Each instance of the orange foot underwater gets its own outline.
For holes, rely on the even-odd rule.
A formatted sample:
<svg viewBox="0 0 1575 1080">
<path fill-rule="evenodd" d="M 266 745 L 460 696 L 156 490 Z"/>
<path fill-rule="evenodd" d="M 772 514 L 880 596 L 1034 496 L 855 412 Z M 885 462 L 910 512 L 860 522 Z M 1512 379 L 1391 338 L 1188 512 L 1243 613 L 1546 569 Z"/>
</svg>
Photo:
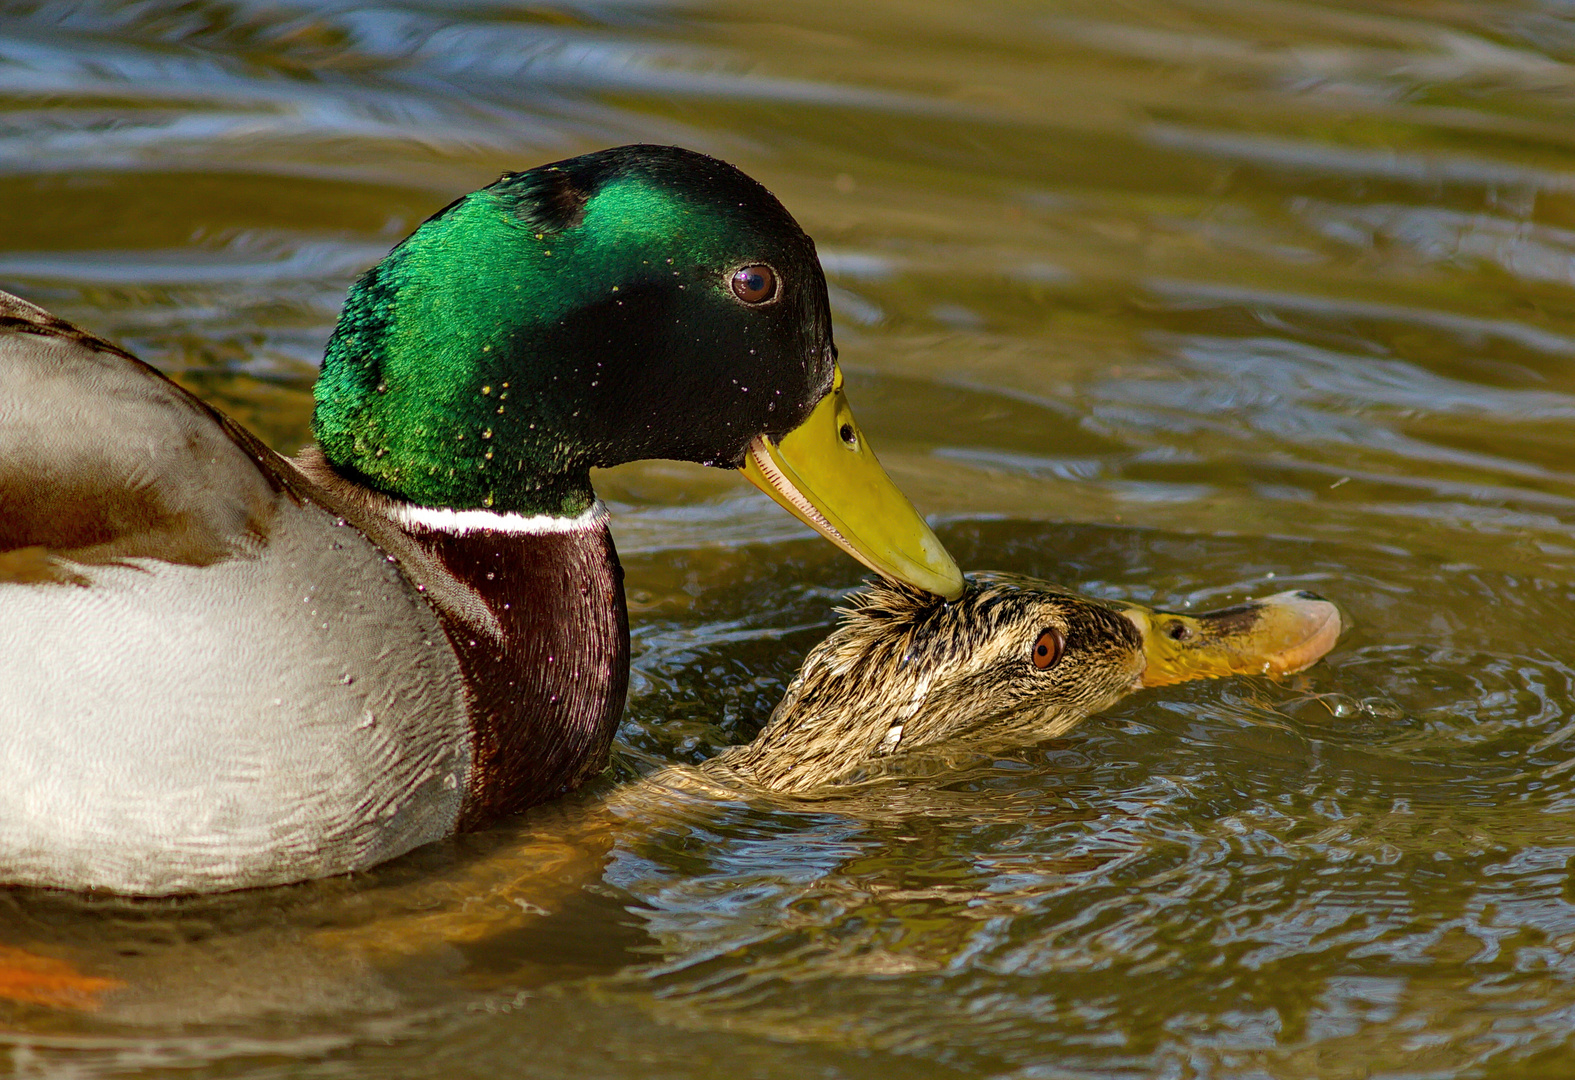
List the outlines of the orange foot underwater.
<svg viewBox="0 0 1575 1080">
<path fill-rule="evenodd" d="M 12 947 L 0 946 L 0 999 L 64 1009 L 91 1011 L 99 1008 L 98 994 L 125 986 L 119 980 L 83 975 L 65 961 L 38 955 Z"/>
</svg>

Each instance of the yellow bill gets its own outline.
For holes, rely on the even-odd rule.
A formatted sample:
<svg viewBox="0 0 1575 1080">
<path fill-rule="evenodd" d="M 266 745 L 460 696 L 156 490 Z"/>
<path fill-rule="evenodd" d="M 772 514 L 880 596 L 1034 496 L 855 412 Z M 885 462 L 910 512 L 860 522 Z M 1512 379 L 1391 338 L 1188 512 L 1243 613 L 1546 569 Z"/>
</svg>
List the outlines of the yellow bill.
<svg viewBox="0 0 1575 1080">
<path fill-rule="evenodd" d="M 1227 609 L 1191 616 L 1123 604 L 1123 612 L 1144 632 L 1146 665 L 1140 684 L 1145 687 L 1163 686 L 1191 680 L 1242 674 L 1283 674 L 1303 670 L 1325 655 L 1335 645 L 1343 625 L 1336 605 L 1305 591 L 1286 592 Z"/>
<path fill-rule="evenodd" d="M 958 567 L 925 522 L 889 478 L 860 433 L 844 394 L 842 373 L 837 368 L 832 389 L 799 427 L 778 439 L 758 436 L 750 445 L 742 472 L 779 504 L 875 572 L 952 600 L 961 595 L 965 587 Z"/>
</svg>

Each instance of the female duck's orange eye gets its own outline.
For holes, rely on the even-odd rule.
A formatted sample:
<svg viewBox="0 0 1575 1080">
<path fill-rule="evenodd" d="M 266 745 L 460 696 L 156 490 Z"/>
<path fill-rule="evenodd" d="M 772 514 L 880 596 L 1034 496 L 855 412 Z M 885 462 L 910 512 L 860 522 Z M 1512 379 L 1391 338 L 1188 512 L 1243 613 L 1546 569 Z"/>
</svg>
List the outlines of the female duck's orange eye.
<svg viewBox="0 0 1575 1080">
<path fill-rule="evenodd" d="M 1047 629 L 1040 634 L 1034 645 L 1031 655 L 1035 667 L 1040 670 L 1048 669 L 1060 659 L 1064 650 L 1065 640 L 1061 633 L 1053 629 Z"/>
<path fill-rule="evenodd" d="M 769 266 L 757 264 L 744 267 L 734 272 L 731 279 L 731 289 L 736 297 L 747 304 L 760 304 L 775 297 L 777 285 L 775 274 Z"/>
</svg>

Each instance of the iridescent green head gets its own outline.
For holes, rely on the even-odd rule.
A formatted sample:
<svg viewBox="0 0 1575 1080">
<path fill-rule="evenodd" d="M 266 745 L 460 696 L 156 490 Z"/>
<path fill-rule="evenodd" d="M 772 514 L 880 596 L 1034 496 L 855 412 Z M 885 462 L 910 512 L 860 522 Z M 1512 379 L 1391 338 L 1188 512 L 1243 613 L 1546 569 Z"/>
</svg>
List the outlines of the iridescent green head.
<svg viewBox="0 0 1575 1080">
<path fill-rule="evenodd" d="M 628 145 L 505 176 L 434 215 L 354 285 L 326 352 L 313 424 L 324 454 L 340 473 L 392 496 L 425 506 L 558 515 L 579 514 L 593 499 L 588 469 L 646 458 L 670 458 L 738 468 L 793 513 L 879 573 L 949 597 L 962 593 L 962 576 L 925 523 L 890 481 L 860 434 L 840 387 L 825 281 L 812 242 L 766 188 L 724 162 L 674 147 Z"/>
<path fill-rule="evenodd" d="M 813 243 L 768 190 L 735 168 L 703 155 L 672 147 L 630 145 L 508 175 L 435 214 L 355 284 L 328 347 L 316 393 L 315 432 L 328 459 L 341 471 L 383 492 L 424 505 L 555 514 L 579 512 L 592 500 L 588 468 L 653 457 L 739 466 L 752 439 L 795 429 L 831 387 L 834 359 L 826 286 Z"/>
</svg>

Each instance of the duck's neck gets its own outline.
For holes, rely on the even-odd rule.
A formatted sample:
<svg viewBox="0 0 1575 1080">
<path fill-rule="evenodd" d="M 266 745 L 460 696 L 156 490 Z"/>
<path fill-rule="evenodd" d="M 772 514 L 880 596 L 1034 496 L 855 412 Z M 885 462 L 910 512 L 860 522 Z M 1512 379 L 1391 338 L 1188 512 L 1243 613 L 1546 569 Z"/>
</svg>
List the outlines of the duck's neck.
<svg viewBox="0 0 1575 1080">
<path fill-rule="evenodd" d="M 621 569 L 601 503 L 572 518 L 429 509 L 389 499 L 339 478 L 320 456 L 309 451 L 297 463 L 343 505 L 355 505 L 354 521 L 396 559 L 437 610 L 467 681 L 474 756 L 460 826 L 473 828 L 569 790 L 604 768 L 627 690 L 629 638 Z"/>
</svg>

